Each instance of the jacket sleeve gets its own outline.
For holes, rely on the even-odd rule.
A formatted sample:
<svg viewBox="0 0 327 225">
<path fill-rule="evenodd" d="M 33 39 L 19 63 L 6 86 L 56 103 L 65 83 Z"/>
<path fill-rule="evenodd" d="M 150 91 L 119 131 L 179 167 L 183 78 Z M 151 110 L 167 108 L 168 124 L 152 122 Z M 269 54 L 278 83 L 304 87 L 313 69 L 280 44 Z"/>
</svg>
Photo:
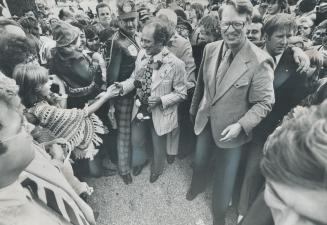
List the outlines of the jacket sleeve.
<svg viewBox="0 0 327 225">
<path fill-rule="evenodd" d="M 122 53 L 123 55 L 122 49 L 117 40 L 115 39 L 114 38 L 112 45 L 112 55 L 110 56 L 111 58 L 109 63 L 107 66 L 107 82 L 109 86 L 115 82 L 116 82 L 119 76 L 120 71 L 120 67 L 122 60 Z"/>
<path fill-rule="evenodd" d="M 183 49 L 182 57 L 181 59 L 185 64 L 186 73 L 187 89 L 189 89 L 195 86 L 196 82 L 195 75 L 196 66 L 194 60 L 192 51 L 192 47 L 189 41 L 186 41 L 182 49 Z"/>
<path fill-rule="evenodd" d="M 203 54 L 201 63 L 199 69 L 196 86 L 195 87 L 194 93 L 191 104 L 190 109 L 190 114 L 194 116 L 197 114 L 198 109 L 200 102 L 202 99 L 204 92 L 203 68 L 205 59 L 206 51 L 207 47 L 205 47 Z"/>
<path fill-rule="evenodd" d="M 175 69 L 173 79 L 173 91 L 167 95 L 161 96 L 161 100 L 163 109 L 165 109 L 186 99 L 187 93 L 186 82 L 186 78 L 185 74 L 186 74 L 185 68 L 185 64 L 181 61 L 180 62 L 176 62 L 175 67 Z"/>
<path fill-rule="evenodd" d="M 275 101 L 274 91 L 273 84 L 274 75 L 273 64 L 274 66 L 272 59 L 267 59 L 258 65 L 254 72 L 253 78 L 251 84 L 249 91 L 249 102 L 252 106 L 238 122 L 239 122 L 247 135 L 251 132 L 251 130 L 259 124 L 268 114 L 272 109 L 272 107 Z"/>
</svg>

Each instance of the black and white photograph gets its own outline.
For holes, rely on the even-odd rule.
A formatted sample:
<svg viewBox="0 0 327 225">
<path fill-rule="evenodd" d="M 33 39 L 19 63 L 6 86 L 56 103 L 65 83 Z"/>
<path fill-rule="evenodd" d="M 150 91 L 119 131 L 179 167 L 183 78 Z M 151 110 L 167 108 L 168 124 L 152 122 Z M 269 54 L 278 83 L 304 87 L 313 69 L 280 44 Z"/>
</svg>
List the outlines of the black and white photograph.
<svg viewBox="0 0 327 225">
<path fill-rule="evenodd" d="M 0 225 L 327 225 L 327 0 L 0 0 Z"/>
</svg>

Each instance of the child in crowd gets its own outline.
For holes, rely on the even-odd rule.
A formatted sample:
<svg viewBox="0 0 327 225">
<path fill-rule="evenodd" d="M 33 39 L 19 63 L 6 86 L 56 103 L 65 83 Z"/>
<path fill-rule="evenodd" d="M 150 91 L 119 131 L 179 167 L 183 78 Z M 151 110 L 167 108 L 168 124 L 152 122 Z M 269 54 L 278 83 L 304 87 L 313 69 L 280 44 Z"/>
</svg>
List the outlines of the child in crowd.
<svg viewBox="0 0 327 225">
<path fill-rule="evenodd" d="M 101 138 L 96 134 L 103 134 L 105 131 L 103 124 L 94 113 L 98 109 L 111 98 L 118 95 L 118 91 L 115 86 L 111 86 L 97 97 L 93 104 L 82 109 L 64 109 L 66 99 L 65 88 L 62 82 L 54 75 L 49 76 L 47 69 L 38 65 L 31 63 L 17 65 L 14 71 L 13 76 L 17 83 L 20 87 L 19 92 L 22 102 L 26 107 L 25 111 L 28 119 L 37 126 L 34 137 L 40 142 L 44 144 L 46 148 L 61 170 L 65 171 L 66 177 L 74 188 L 79 194 L 92 192 L 92 188 L 76 180 L 72 172 L 71 165 L 67 163 L 71 153 L 76 159 L 87 158 L 92 160 L 94 156 L 98 151 L 95 147 L 102 143 Z M 52 84 L 59 85 L 59 95 L 53 94 L 50 90 Z"/>
</svg>

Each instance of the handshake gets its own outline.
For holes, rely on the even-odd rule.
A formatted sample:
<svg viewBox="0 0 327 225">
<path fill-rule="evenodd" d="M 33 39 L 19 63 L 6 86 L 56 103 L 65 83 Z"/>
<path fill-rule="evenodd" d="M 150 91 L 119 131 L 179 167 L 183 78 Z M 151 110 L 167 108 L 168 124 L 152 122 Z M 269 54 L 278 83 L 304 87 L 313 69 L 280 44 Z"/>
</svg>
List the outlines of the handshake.
<svg viewBox="0 0 327 225">
<path fill-rule="evenodd" d="M 106 91 L 102 92 L 98 95 L 97 95 L 95 99 L 99 99 L 104 97 L 105 98 L 110 99 L 116 97 L 120 95 L 122 95 L 123 91 L 123 88 L 121 84 L 117 82 L 115 82 L 115 83 L 108 87 Z"/>
</svg>

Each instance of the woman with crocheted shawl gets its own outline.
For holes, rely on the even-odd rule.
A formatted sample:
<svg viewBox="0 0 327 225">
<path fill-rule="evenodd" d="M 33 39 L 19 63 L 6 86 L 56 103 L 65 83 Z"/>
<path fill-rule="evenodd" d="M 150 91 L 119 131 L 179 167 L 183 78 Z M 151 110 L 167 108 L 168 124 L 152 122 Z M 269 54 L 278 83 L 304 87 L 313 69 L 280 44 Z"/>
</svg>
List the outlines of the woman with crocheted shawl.
<svg viewBox="0 0 327 225">
<path fill-rule="evenodd" d="M 12 75 L 20 87 L 19 94 L 23 103 L 27 108 L 27 113 L 33 115 L 37 120 L 40 126 L 49 130 L 55 138 L 64 138 L 67 142 L 68 155 L 72 151 L 77 159 L 84 158 L 88 158 L 92 159 L 94 155 L 99 151 L 94 148 L 102 143 L 102 139 L 96 134 L 102 134 L 105 132 L 103 124 L 94 113 L 98 109 L 106 102 L 119 94 L 119 90 L 113 85 L 96 97 L 94 103 L 82 109 L 65 109 L 66 99 L 65 89 L 62 83 L 56 76 L 48 74 L 48 70 L 38 65 L 31 63 L 17 65 Z M 53 94 L 50 90 L 52 84 L 57 84 L 59 87 L 59 95 Z"/>
</svg>

